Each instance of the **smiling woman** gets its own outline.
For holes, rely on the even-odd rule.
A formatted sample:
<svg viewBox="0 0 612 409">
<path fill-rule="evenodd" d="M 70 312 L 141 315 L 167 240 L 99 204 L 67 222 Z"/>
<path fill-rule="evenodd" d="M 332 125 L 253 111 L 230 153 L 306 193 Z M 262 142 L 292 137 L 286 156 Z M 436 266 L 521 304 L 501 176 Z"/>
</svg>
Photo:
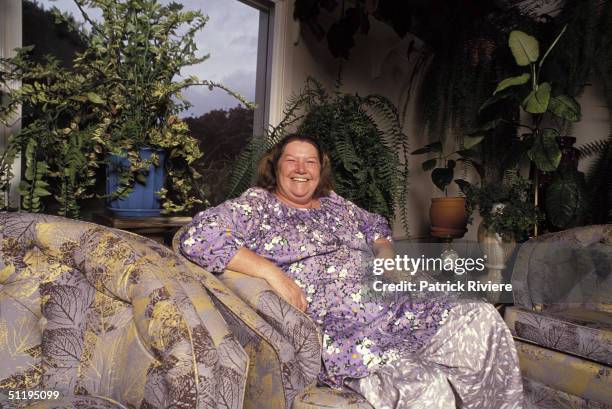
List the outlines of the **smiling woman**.
<svg viewBox="0 0 612 409">
<path fill-rule="evenodd" d="M 370 296 L 365 286 L 373 272 L 369 269 L 377 258 L 395 258 L 389 226 L 382 216 L 368 212 L 335 193 L 330 183 L 329 160 L 312 137 L 291 134 L 269 150 L 260 160 L 257 187 L 249 189 L 240 196 L 196 215 L 180 237 L 180 249 L 186 257 L 212 272 L 221 273 L 226 269 L 264 279 L 279 296 L 306 314 L 319 325 L 323 336 L 323 369 L 318 376 L 320 381 L 338 388 L 347 386 L 361 394 L 375 409 L 454 409 L 457 394 L 466 408 L 522 409 L 522 386 L 516 353 L 510 332 L 497 312 L 490 304 L 474 302 L 457 303 L 444 297 L 434 298 L 402 296 L 386 301 Z"/>
<path fill-rule="evenodd" d="M 320 207 L 319 197 L 328 195 L 332 188 L 331 168 L 328 156 L 323 154 L 318 142 L 313 138 L 303 135 L 293 134 L 286 137 L 263 157 L 259 163 L 256 185 L 273 192 L 284 203 L 297 208 L 316 208 Z"/>
</svg>

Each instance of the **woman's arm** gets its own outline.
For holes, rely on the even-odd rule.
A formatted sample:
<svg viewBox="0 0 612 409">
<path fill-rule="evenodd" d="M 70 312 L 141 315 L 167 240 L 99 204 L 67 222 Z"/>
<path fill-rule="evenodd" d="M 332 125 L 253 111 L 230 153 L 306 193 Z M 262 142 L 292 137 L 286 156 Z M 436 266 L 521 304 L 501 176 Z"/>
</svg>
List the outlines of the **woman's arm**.
<svg viewBox="0 0 612 409">
<path fill-rule="evenodd" d="M 380 238 L 373 242 L 373 251 L 376 258 L 383 259 L 395 259 L 396 254 L 393 246 L 390 241 L 385 238 Z M 388 279 L 395 281 L 400 277 L 393 263 L 393 268 L 385 269 L 383 276 Z"/>
<path fill-rule="evenodd" d="M 373 250 L 376 258 L 395 258 L 395 251 L 391 243 L 385 238 L 379 238 L 373 242 Z"/>
<path fill-rule="evenodd" d="M 307 302 L 303 292 L 292 279 L 287 276 L 278 266 L 269 260 L 242 246 L 232 258 L 227 265 L 228 269 L 248 275 L 266 280 L 271 287 L 283 298 L 288 302 L 301 311 L 305 311 L 307 306 Z"/>
</svg>

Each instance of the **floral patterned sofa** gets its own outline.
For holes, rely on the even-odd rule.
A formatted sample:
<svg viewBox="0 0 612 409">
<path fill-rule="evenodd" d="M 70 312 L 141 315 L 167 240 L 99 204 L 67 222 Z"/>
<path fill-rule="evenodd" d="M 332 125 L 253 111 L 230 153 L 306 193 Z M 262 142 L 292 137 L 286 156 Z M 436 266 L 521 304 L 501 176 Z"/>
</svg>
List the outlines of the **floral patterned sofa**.
<svg viewBox="0 0 612 409">
<path fill-rule="evenodd" d="M 292 329 L 304 350 L 299 352 L 288 343 L 278 352 L 266 340 L 281 335 L 216 279 L 194 265 L 186 262 L 170 250 L 146 238 L 93 224 L 51 216 L 0 212 L 0 408 L 209 408 L 238 409 L 243 407 L 260 408 L 284 407 L 286 398 L 282 382 L 291 382 L 295 395 L 314 382 L 320 359 L 317 333 L 298 326 Z M 9 399 L 9 391 L 59 391 L 60 399 L 33 401 Z M 277 371 L 282 357 L 286 377 Z M 231 323 L 234 333 L 230 332 L 226 323 Z M 278 301 L 269 296 L 270 304 Z"/>
<path fill-rule="evenodd" d="M 214 289 L 218 284 L 228 288 L 249 306 L 257 315 L 259 332 L 264 336 L 265 342 L 274 352 L 278 359 L 272 360 L 260 352 L 262 341 L 254 338 L 241 322 L 229 319 L 228 324 L 250 356 L 252 362 L 258 362 L 250 367 L 246 391 L 245 408 L 264 409 L 372 409 L 372 406 L 359 395 L 347 389 L 337 390 L 324 386 L 317 386 L 313 380 L 320 370 L 321 358 L 321 345 L 317 326 L 304 314 L 294 308 L 276 295 L 266 281 L 229 270 L 218 276 L 214 276 L 197 267 L 203 273 L 202 280 L 205 287 L 217 294 L 213 296 L 213 300 L 222 294 Z M 275 379 L 277 386 L 264 393 L 261 389 L 262 384 L 267 385 L 269 377 Z M 179 239 L 183 232 L 183 227 L 174 235 L 173 248 L 179 255 Z M 294 355 L 304 356 L 296 366 Z M 226 317 L 224 305 L 219 305 L 222 314 Z"/>
<path fill-rule="evenodd" d="M 514 306 L 506 309 L 505 319 L 515 338 L 524 380 L 525 389 L 529 399 L 539 408 L 551 409 L 612 408 L 612 224 L 576 228 L 561 232 L 544 235 L 523 244 L 518 252 L 512 275 Z"/>
</svg>

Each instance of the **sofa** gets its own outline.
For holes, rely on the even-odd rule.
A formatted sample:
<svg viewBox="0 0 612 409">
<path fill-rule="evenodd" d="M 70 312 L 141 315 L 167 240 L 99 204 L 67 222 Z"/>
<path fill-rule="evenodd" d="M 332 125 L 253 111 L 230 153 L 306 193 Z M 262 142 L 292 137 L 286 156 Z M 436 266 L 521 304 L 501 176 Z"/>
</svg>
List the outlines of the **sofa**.
<svg viewBox="0 0 612 409">
<path fill-rule="evenodd" d="M 252 339 L 247 336 L 238 336 L 239 341 L 248 353 L 252 362 L 258 362 L 258 365 L 251 366 L 246 389 L 245 407 L 253 408 L 322 409 L 373 409 L 371 405 L 360 395 L 348 389 L 334 389 L 311 382 L 308 384 L 301 382 L 305 387 L 298 390 L 294 385 L 296 377 L 303 376 L 296 372 L 295 364 L 286 361 L 284 350 L 291 347 L 294 351 L 316 357 L 317 365 L 309 369 L 310 373 L 316 377 L 320 369 L 321 359 L 321 350 L 320 337 L 317 326 L 305 315 L 279 297 L 263 279 L 256 278 L 230 270 L 226 270 L 218 276 L 205 272 L 200 267 L 196 267 L 202 272 L 202 280 L 205 287 L 211 289 L 218 283 L 229 289 L 248 305 L 262 321 L 259 325 L 270 325 L 263 332 L 267 343 L 278 356 L 278 361 L 271 365 L 264 363 L 268 358 L 260 356 L 258 349 L 252 345 Z M 258 380 L 264 377 L 276 376 L 277 372 L 281 374 L 279 389 L 284 391 L 285 399 L 284 406 L 268 399 L 261 399 Z M 179 240 L 185 230 L 183 226 L 173 237 L 173 250 L 180 255 Z M 234 333 L 241 334 L 244 327 L 241 323 L 228 319 L 228 324 Z M 315 333 L 319 341 L 316 345 L 308 339 Z M 263 404 L 254 401 L 258 396 Z M 224 315 L 224 309 L 222 305 L 220 309 Z M 212 294 L 213 300 L 217 296 Z M 185 259 L 189 263 L 194 264 Z"/>
<path fill-rule="evenodd" d="M 505 319 L 515 339 L 527 397 L 537 408 L 546 409 L 612 408 L 612 224 L 576 228 L 540 236 L 520 245 L 513 268 L 511 280 L 513 287 L 514 305 L 505 309 Z"/>
<path fill-rule="evenodd" d="M 293 397 L 313 385 L 320 366 L 320 342 L 315 327 L 299 317 L 293 317 L 284 304 L 269 294 L 259 301 L 269 317 L 279 317 L 271 326 L 213 276 L 159 244 L 137 235 L 89 223 L 40 214 L 0 213 L 0 408 L 224 408 L 290 408 Z M 58 398 L 40 400 L 14 399 L 14 391 L 58 391 Z M 292 319 L 294 336 L 287 342 L 285 328 L 277 328 L 283 319 Z"/>
</svg>

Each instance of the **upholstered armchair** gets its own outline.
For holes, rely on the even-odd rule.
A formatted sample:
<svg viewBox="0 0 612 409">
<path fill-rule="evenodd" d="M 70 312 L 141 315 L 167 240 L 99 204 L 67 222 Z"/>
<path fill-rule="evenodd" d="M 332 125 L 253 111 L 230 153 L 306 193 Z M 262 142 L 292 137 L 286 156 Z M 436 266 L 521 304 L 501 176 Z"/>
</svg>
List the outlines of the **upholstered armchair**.
<svg viewBox="0 0 612 409">
<path fill-rule="evenodd" d="M 213 300 L 218 299 L 217 306 L 242 345 L 249 355 L 251 363 L 247 379 L 245 403 L 245 408 L 265 409 L 373 409 L 360 395 L 348 390 L 335 390 L 325 386 L 318 386 L 315 381 L 321 365 L 321 341 L 317 326 L 304 314 L 287 303 L 274 292 L 265 280 L 252 277 L 234 271 L 228 270 L 216 276 L 191 263 L 201 275 L 202 283 L 211 293 Z M 223 300 L 224 293 L 218 290 L 219 285 L 228 289 L 245 303 L 254 314 L 249 319 L 255 323 L 256 332 L 244 326 L 244 321 L 237 320 L 228 313 L 226 306 L 233 304 Z M 184 227 L 174 235 L 173 248 L 180 255 L 179 240 L 185 229 Z M 270 352 L 266 354 L 261 353 L 264 346 Z M 267 391 L 261 389 L 263 385 L 270 386 Z M 270 385 L 269 379 L 274 379 L 274 385 Z"/>
<path fill-rule="evenodd" d="M 242 409 L 249 358 L 227 326 L 207 293 L 192 273 L 191 267 L 172 252 L 149 239 L 93 224 L 44 215 L 16 213 L 0 213 L 0 408 L 24 407 L 33 408 L 222 408 Z M 41 401 L 9 400 L 9 391 L 59 391 L 59 398 Z M 237 306 L 233 313 L 241 314 Z"/>
<path fill-rule="evenodd" d="M 505 319 L 515 337 L 525 388 L 530 400 L 542 409 L 583 408 L 612 408 L 612 225 L 601 225 L 576 228 L 557 233 L 547 234 L 531 240 L 521 246 L 513 268 L 512 281 L 515 305 L 506 309 Z"/>
</svg>

